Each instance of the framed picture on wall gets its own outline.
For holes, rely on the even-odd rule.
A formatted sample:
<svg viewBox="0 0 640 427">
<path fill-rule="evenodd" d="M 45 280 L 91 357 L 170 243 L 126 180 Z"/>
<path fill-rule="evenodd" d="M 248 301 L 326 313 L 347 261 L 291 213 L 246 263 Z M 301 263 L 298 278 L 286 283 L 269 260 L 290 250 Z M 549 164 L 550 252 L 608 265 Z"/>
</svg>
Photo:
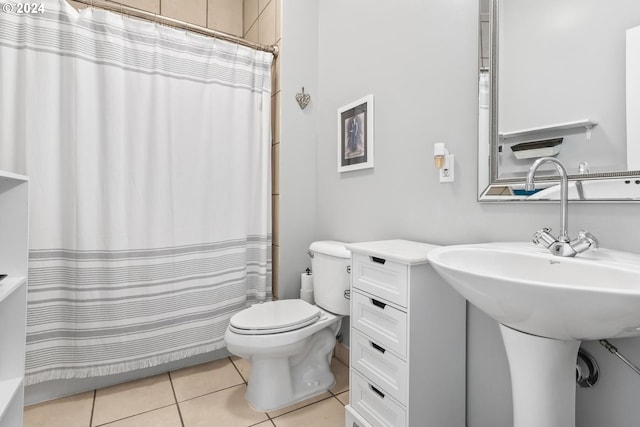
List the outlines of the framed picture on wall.
<svg viewBox="0 0 640 427">
<path fill-rule="evenodd" d="M 374 168 L 374 110 L 373 95 L 369 95 L 365 97 L 341 107 L 337 110 L 338 132 L 337 162 L 338 172 L 343 172 L 369 168 Z"/>
</svg>

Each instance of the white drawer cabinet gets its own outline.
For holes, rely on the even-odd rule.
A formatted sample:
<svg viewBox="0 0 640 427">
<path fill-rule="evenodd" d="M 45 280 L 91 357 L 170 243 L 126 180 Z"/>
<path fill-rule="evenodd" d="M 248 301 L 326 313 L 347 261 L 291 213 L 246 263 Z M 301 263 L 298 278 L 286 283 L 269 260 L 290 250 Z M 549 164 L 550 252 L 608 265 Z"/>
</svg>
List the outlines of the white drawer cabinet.
<svg viewBox="0 0 640 427">
<path fill-rule="evenodd" d="M 430 266 L 426 254 L 437 246 L 402 240 L 390 240 L 351 244 L 346 247 L 352 252 L 350 371 L 350 403 L 346 408 L 345 427 L 465 427 L 466 303 Z"/>
<path fill-rule="evenodd" d="M 407 313 L 401 309 L 392 306 L 382 300 L 378 297 L 358 292 L 356 289 L 352 289 L 351 296 L 351 320 L 354 329 L 361 331 L 365 335 L 372 338 L 379 345 L 388 350 L 392 351 L 403 357 L 407 355 Z"/>
</svg>

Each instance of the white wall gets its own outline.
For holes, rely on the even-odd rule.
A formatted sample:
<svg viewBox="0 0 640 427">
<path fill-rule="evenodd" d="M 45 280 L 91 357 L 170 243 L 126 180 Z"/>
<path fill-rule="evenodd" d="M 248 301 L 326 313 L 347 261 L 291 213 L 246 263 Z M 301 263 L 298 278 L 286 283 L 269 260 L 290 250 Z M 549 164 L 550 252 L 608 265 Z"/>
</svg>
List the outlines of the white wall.
<svg viewBox="0 0 640 427">
<path fill-rule="evenodd" d="M 279 298 L 299 298 L 300 275 L 310 264 L 310 260 L 306 252 L 310 244 L 319 234 L 316 225 L 316 162 L 318 98 L 318 0 L 284 0 L 282 6 L 281 109 L 281 130 L 280 165 L 280 243 Z M 303 88 L 312 97 L 309 105 L 302 111 L 298 105 L 294 96 Z"/>
<path fill-rule="evenodd" d="M 281 289 L 289 288 L 292 296 L 297 290 L 303 259 L 299 257 L 314 238 L 360 241 L 401 238 L 440 244 L 529 240 L 533 232 L 543 226 L 559 227 L 559 207 L 554 204 L 481 204 L 477 202 L 477 89 L 478 5 L 476 0 L 399 0 L 390 3 L 360 0 L 285 0 L 283 8 L 283 53 L 282 150 L 292 150 L 281 158 L 281 278 Z M 507 362 L 497 324 L 471 306 L 468 315 L 468 427 L 510 427 L 512 413 Z M 592 389 L 578 392 L 578 427 L 635 426 L 640 413 L 637 397 L 640 393 L 640 378 L 594 342 L 586 345 L 601 365 L 602 381 Z M 375 94 L 375 169 L 340 174 L 336 173 L 336 108 L 370 93 Z M 605 247 L 640 253 L 640 204 L 572 204 L 569 209 L 571 234 L 584 227 L 598 236 Z M 439 184 L 432 160 L 434 142 L 446 142 L 456 161 L 456 181 L 452 184 Z M 297 113 L 292 94 L 314 78 L 313 65 L 317 66 L 317 87 L 311 92 L 314 119 Z M 640 364 L 640 339 L 627 339 L 613 341 L 626 356 Z M 312 48 L 314 18 L 318 22 L 317 58 L 304 61 L 292 55 Z M 306 163 L 313 154 L 317 153 L 314 165 Z M 309 176 L 315 168 L 315 179 Z M 296 135 L 306 135 L 297 141 Z"/>
<path fill-rule="evenodd" d="M 593 129 L 591 139 L 587 142 L 584 130 L 573 133 L 565 133 L 561 151 L 557 158 L 566 164 L 570 173 L 577 173 L 579 162 L 588 161 L 592 172 L 627 170 L 625 110 L 625 38 L 627 29 L 640 24 L 640 3 L 636 0 L 618 0 L 614 2 L 604 2 L 597 0 L 519 0 L 504 0 L 500 2 L 500 17 L 499 130 L 505 132 L 544 126 L 586 118 L 596 120 L 599 124 Z M 501 174 L 517 171 L 525 174 L 531 161 L 517 161 L 509 149 L 505 148 L 502 155 Z M 539 134 L 537 138 L 542 139 L 547 135 Z"/>
</svg>

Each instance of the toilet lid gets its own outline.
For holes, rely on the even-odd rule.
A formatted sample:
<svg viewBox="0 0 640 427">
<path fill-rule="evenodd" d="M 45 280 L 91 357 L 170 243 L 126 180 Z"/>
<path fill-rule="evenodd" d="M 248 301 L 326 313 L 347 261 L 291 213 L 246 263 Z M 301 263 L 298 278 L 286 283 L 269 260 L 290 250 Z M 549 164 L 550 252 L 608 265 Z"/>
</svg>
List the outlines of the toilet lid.
<svg viewBox="0 0 640 427">
<path fill-rule="evenodd" d="M 292 299 L 288 300 L 280 300 L 256 304 L 233 315 L 230 321 L 230 327 L 234 332 L 242 334 L 267 334 L 285 332 L 301 328 L 317 321 L 321 314 L 321 310 L 317 307 L 299 299 Z"/>
</svg>

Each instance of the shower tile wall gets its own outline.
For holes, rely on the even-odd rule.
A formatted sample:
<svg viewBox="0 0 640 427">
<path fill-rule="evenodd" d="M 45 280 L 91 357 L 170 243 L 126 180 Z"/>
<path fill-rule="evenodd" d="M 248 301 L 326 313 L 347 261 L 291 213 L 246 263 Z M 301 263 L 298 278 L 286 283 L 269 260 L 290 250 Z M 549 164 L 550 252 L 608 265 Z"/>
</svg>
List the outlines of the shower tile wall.
<svg viewBox="0 0 640 427">
<path fill-rule="evenodd" d="M 242 37 L 247 40 L 267 45 L 277 44 L 281 48 L 281 28 L 280 21 L 282 0 L 123 0 L 115 3 L 120 3 L 157 14 L 185 21 Z M 279 234 L 279 170 L 280 136 L 280 61 L 278 56 L 273 62 L 272 75 L 272 180 L 273 226 L 273 296 L 278 297 Z M 79 10 L 88 6 L 72 0 L 67 1 Z"/>
<path fill-rule="evenodd" d="M 273 236 L 273 296 L 278 297 L 279 236 L 279 203 L 280 197 L 279 186 L 280 124 L 280 86 L 279 81 L 280 75 L 279 68 L 282 51 L 274 60 L 272 70 L 272 182 Z M 281 48 L 281 28 L 280 21 L 282 0 L 243 0 L 244 39 L 266 45 L 277 45 Z"/>
<path fill-rule="evenodd" d="M 112 3 L 118 3 L 157 14 L 189 22 L 195 24 L 242 37 L 243 35 L 243 13 L 242 2 L 239 0 L 123 0 Z M 86 7 L 86 5 L 72 0 L 68 0 L 69 3 L 78 9 Z"/>
</svg>

